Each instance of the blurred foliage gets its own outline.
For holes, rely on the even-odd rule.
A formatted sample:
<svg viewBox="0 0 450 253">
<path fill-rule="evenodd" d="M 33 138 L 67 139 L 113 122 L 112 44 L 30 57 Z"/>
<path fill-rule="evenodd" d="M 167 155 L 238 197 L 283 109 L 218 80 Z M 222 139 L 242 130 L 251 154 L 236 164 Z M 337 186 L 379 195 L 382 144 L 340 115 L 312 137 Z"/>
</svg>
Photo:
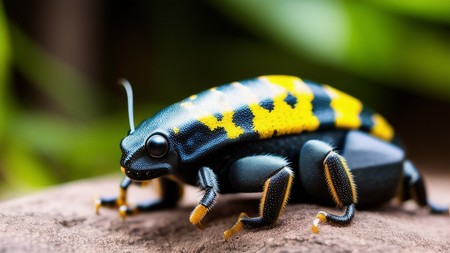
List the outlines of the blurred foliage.
<svg viewBox="0 0 450 253">
<path fill-rule="evenodd" d="M 393 1 L 389 0 L 369 0 L 370 4 L 372 4 L 377 7 L 381 8 L 386 11 L 391 12 L 402 15 L 407 15 L 413 18 L 428 20 L 435 22 L 444 24 L 450 24 L 450 2 L 446 0 L 436 0 L 422 1 L 400 0 Z"/>
<path fill-rule="evenodd" d="M 121 157 L 117 147 L 122 133 L 124 129 L 120 127 L 123 121 L 112 118 L 84 122 L 71 120 L 51 112 L 47 112 L 21 107 L 13 100 L 10 90 L 12 63 L 22 75 L 33 81 L 34 86 L 55 103 L 55 107 L 72 117 L 80 119 L 88 119 L 97 116 L 96 112 L 99 107 L 92 93 L 94 84 L 70 66 L 65 64 L 41 48 L 14 23 L 7 24 L 2 5 L 0 5 L 0 137 L 2 145 L 0 156 L 0 163 L 1 181 L 0 196 L 11 196 L 60 182 L 95 175 L 104 172 L 113 170 L 109 169 L 112 164 L 117 164 L 117 157 Z"/>
<path fill-rule="evenodd" d="M 169 1 L 116 1 L 95 2 L 98 11 L 89 26 L 97 22 L 105 25 L 88 40 L 98 44 L 99 57 L 91 52 L 77 51 L 98 63 L 97 78 L 92 78 L 86 71 L 67 60 L 63 54 L 57 54 L 33 28 L 43 5 L 57 3 L 50 1 L 32 1 L 38 9 L 26 12 L 18 2 L 4 0 L 0 5 L 0 142 L 0 198 L 62 182 L 118 171 L 120 151 L 117 145 L 128 129 L 125 95 L 114 83 L 118 77 L 130 78 L 135 88 L 137 121 L 151 115 L 158 109 L 210 86 L 263 74 L 290 74 L 321 82 L 329 83 L 358 97 L 378 109 L 390 110 L 391 86 L 440 98 L 446 101 L 450 101 L 450 2 L 443 0 L 421 1 L 299 1 L 235 0 L 202 2 L 179 2 L 176 9 Z M 3 4 L 10 7 L 7 18 Z M 44 23 L 44 34 L 50 33 Z M 63 12 L 58 18 L 65 19 Z M 53 38 L 65 35 L 57 34 Z"/>
<path fill-rule="evenodd" d="M 417 14 L 424 17 L 440 20 L 447 26 L 450 22 L 450 2 L 442 0 L 430 2 L 410 1 L 372 1 L 368 2 L 354 1 L 285 1 L 245 0 L 215 1 L 226 13 L 251 30 L 285 47 L 291 52 L 301 57 L 305 56 L 382 82 L 408 85 L 406 88 L 450 99 L 450 36 L 442 29 L 417 24 L 401 17 L 380 10 L 377 6 L 398 12 L 404 12 L 410 15 Z"/>
<path fill-rule="evenodd" d="M 8 32 L 7 27 L 7 22 L 2 5 L 0 5 L 0 141 L 4 134 L 5 129 L 9 103 L 9 97 L 7 93 L 7 86 L 9 82 L 10 58 L 10 46 Z"/>
<path fill-rule="evenodd" d="M 8 119 L 10 107 L 10 101 L 8 91 L 8 86 L 10 79 L 9 75 L 10 67 L 10 46 L 7 28 L 7 21 L 4 12 L 3 6 L 0 3 L 0 143 L 2 143 L 4 147 L 6 142 L 5 143 L 6 128 L 8 123 Z M 2 180 L 4 168 L 0 162 L 0 180 Z M 0 184 L 0 191 L 7 187 L 2 184 Z M 0 155 L 0 159 L 4 159 L 4 155 Z M 0 149 L 2 152 L 5 148 L 1 148 Z"/>
<path fill-rule="evenodd" d="M 95 115 L 98 108 L 95 102 L 96 99 L 91 90 L 95 85 L 83 75 L 54 57 L 46 52 L 41 48 L 31 39 L 16 25 L 12 24 L 10 28 L 12 40 L 14 41 L 13 54 L 15 64 L 18 70 L 27 78 L 33 81 L 37 89 L 41 90 L 45 95 L 56 103 L 61 109 L 74 116 L 83 117 Z M 83 103 L 81 103 L 74 98 L 83 98 Z"/>
</svg>

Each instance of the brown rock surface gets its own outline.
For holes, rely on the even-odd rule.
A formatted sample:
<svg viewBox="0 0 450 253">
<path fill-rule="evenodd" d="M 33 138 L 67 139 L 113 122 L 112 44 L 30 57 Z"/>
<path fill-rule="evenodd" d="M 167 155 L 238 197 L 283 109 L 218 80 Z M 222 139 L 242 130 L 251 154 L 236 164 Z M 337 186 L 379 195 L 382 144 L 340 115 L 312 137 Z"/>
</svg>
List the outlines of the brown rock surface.
<svg viewBox="0 0 450 253">
<path fill-rule="evenodd" d="M 222 240 L 223 232 L 234 224 L 239 213 L 244 210 L 253 215 L 258 212 L 259 195 L 230 195 L 220 196 L 216 205 L 204 220 L 205 229 L 201 231 L 189 224 L 188 217 L 201 195 L 195 188 L 187 188 L 186 195 L 178 209 L 148 213 L 130 217 L 124 222 L 120 221 L 116 210 L 102 209 L 99 216 L 94 214 L 93 199 L 96 194 L 113 195 L 118 192 L 119 176 L 71 183 L 50 189 L 34 195 L 0 203 L 0 252 L 243 252 L 388 252 L 450 252 L 450 216 L 431 215 L 426 210 L 418 209 L 412 204 L 401 207 L 392 203 L 373 210 L 358 211 L 350 227 L 337 227 L 329 225 L 322 225 L 320 235 L 311 234 L 310 224 L 318 210 L 324 208 L 315 205 L 297 204 L 289 205 L 277 225 L 271 229 L 244 231 L 227 241 Z M 426 176 L 433 201 L 450 204 L 450 174 L 428 173 Z M 131 202 L 155 196 L 148 188 L 141 189 L 133 187 L 129 190 Z"/>
</svg>

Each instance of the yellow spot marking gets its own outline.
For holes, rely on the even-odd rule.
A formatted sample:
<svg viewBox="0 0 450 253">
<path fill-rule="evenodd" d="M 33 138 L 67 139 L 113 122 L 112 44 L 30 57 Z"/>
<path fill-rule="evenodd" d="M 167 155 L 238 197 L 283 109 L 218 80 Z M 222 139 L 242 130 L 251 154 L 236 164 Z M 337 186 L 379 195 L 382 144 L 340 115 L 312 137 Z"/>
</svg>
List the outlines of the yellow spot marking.
<svg viewBox="0 0 450 253">
<path fill-rule="evenodd" d="M 205 125 L 212 131 L 218 128 L 223 128 L 227 133 L 229 139 L 233 139 L 238 137 L 245 131 L 240 127 L 235 125 L 233 121 L 233 117 L 234 113 L 233 111 L 228 111 L 224 113 L 223 112 L 223 117 L 220 121 L 213 115 L 206 115 L 197 119 Z"/>
<path fill-rule="evenodd" d="M 382 116 L 378 114 L 374 114 L 372 118 L 374 125 L 372 129 L 371 130 L 371 134 L 380 138 L 384 140 L 391 141 L 394 135 L 394 131 L 392 127 L 389 124 Z"/>
<path fill-rule="evenodd" d="M 174 127 L 173 130 L 175 134 L 178 134 L 180 130 L 178 127 Z"/>
<path fill-rule="evenodd" d="M 259 105 L 259 99 L 253 94 L 249 88 L 237 83 L 233 84 L 241 90 L 243 95 L 247 100 L 251 111 L 254 116 L 253 123 L 254 127 L 254 131 L 258 133 L 261 139 L 271 138 L 275 132 L 278 136 L 296 133 L 300 133 L 304 131 L 313 131 L 318 128 L 320 123 L 318 119 L 312 112 L 312 101 L 314 97 L 313 93 L 307 85 L 303 83 L 301 79 L 295 77 L 285 76 L 266 76 L 258 78 L 263 82 L 267 83 L 273 95 L 273 110 L 269 110 L 264 108 Z M 288 95 L 289 92 L 298 99 L 294 109 L 284 101 Z"/>
<path fill-rule="evenodd" d="M 349 180 L 351 188 L 352 194 L 352 200 L 355 205 L 357 202 L 357 194 L 356 187 L 355 185 L 353 176 L 350 171 L 347 164 L 345 159 L 342 156 L 338 155 L 339 158 L 341 162 L 345 169 L 345 171 Z"/>
<path fill-rule="evenodd" d="M 200 222 L 206 214 L 208 210 L 204 205 L 200 204 L 193 210 L 193 211 L 190 216 L 189 220 L 192 224 L 196 225 L 200 223 Z"/>
<path fill-rule="evenodd" d="M 196 116 L 197 120 L 206 126 L 212 131 L 219 128 L 223 128 L 227 134 L 229 139 L 233 139 L 239 137 L 244 131 L 241 127 L 237 126 L 233 121 L 234 112 L 227 103 L 226 99 L 223 93 L 215 89 L 217 88 L 211 88 L 210 91 L 216 93 L 218 100 L 216 100 L 223 104 L 221 106 L 225 109 L 222 115 L 222 119 L 218 119 L 211 113 L 202 108 L 197 107 L 191 102 L 186 102 L 181 104 L 182 107 L 192 112 L 192 114 Z"/>
<path fill-rule="evenodd" d="M 197 97 L 197 95 L 195 94 L 193 95 L 192 95 L 188 98 L 191 100 L 195 100 Z"/>
<path fill-rule="evenodd" d="M 335 122 L 336 127 L 341 128 L 356 129 L 361 126 L 360 114 L 362 110 L 363 106 L 361 102 L 357 99 L 347 94 L 327 85 L 324 85 L 323 88 L 328 93 L 331 98 L 330 106 L 334 109 L 336 117 Z"/>
<path fill-rule="evenodd" d="M 328 166 L 325 161 L 326 161 L 328 157 L 327 156 L 324 160 L 324 168 L 327 184 L 329 188 L 330 192 L 335 203 L 340 207 L 343 205 L 339 197 L 335 188 L 330 174 L 330 170 Z M 331 155 L 331 152 L 330 153 Z"/>
<path fill-rule="evenodd" d="M 260 214 L 261 218 L 263 216 L 263 212 L 266 198 L 267 198 L 267 193 L 270 182 L 270 178 L 268 179 L 267 179 L 264 185 L 263 195 L 261 199 L 260 206 Z"/>
<path fill-rule="evenodd" d="M 264 76 L 259 78 L 261 82 L 265 82 L 273 95 L 273 109 L 269 110 L 264 108 L 259 105 L 260 99 L 253 93 L 251 89 L 237 82 L 230 84 L 240 90 L 241 94 L 244 98 L 254 116 L 253 121 L 254 131 L 258 133 L 261 139 L 271 138 L 275 133 L 279 136 L 306 131 L 314 131 L 319 127 L 320 123 L 318 119 L 313 113 L 312 101 L 314 97 L 313 93 L 309 87 L 300 79 L 296 77 L 286 76 Z M 181 106 L 193 112 L 197 119 L 212 131 L 219 128 L 223 128 L 226 132 L 230 140 L 238 137 L 245 132 L 241 127 L 236 125 L 233 121 L 234 112 L 228 103 L 224 94 L 213 87 L 210 92 L 216 93 L 217 99 L 223 108 L 222 119 L 218 120 L 213 114 L 195 106 L 193 103 L 189 102 L 182 103 Z M 284 101 L 289 94 L 297 98 L 297 102 L 293 108 Z"/>
</svg>

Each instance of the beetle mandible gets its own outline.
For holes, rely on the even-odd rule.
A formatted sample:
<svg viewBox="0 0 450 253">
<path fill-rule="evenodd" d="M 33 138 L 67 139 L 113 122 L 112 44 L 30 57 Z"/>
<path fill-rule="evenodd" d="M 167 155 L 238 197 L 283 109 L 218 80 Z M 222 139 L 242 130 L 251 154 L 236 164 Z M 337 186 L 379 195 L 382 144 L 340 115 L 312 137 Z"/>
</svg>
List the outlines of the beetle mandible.
<svg viewBox="0 0 450 253">
<path fill-rule="evenodd" d="M 189 217 L 191 223 L 198 226 L 213 205 L 218 194 L 245 192 L 263 192 L 259 217 L 250 217 L 244 213 L 240 214 L 235 225 L 223 233 L 226 240 L 242 229 L 257 228 L 274 224 L 288 201 L 307 202 L 337 206 L 344 209 L 342 215 L 319 211 L 312 224 L 312 232 L 319 233 L 318 224 L 328 222 L 341 225 L 348 225 L 354 216 L 356 204 L 363 207 L 380 204 L 397 196 L 403 201 L 414 198 L 418 205 L 430 208 L 433 213 L 448 213 L 450 209 L 435 206 L 429 203 L 421 174 L 405 156 L 405 152 L 399 143 L 392 128 L 383 117 L 362 104 L 359 100 L 327 85 L 321 85 L 291 76 L 263 76 L 256 78 L 232 83 L 209 89 L 164 109 L 134 128 L 131 85 L 125 80 L 121 80 L 127 91 L 130 125 L 130 132 L 121 142 L 121 170 L 126 175 L 121 184 L 119 197 L 96 199 L 96 211 L 102 206 L 118 207 L 121 216 L 142 212 L 175 207 L 181 197 L 181 182 L 199 187 L 204 191 L 204 195 Z M 159 177 L 162 190 L 161 199 L 153 202 L 139 203 L 134 207 L 129 207 L 126 200 L 126 191 L 131 184 L 145 182 Z"/>
</svg>

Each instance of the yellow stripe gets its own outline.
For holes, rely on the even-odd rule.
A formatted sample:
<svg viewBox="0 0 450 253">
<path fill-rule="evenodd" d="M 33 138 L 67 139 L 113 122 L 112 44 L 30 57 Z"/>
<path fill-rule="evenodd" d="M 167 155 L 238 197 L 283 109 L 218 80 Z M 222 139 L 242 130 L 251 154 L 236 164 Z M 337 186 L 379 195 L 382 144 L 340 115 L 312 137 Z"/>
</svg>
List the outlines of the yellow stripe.
<svg viewBox="0 0 450 253">
<path fill-rule="evenodd" d="M 270 178 L 266 180 L 264 187 L 263 194 L 260 204 L 260 216 L 263 217 L 263 213 L 265 201 L 267 196 L 267 193 L 270 182 Z"/>
<path fill-rule="evenodd" d="M 336 117 L 335 122 L 336 127 L 340 128 L 351 129 L 358 129 L 361 125 L 360 114 L 362 110 L 363 106 L 361 102 L 357 99 L 328 85 L 324 85 L 323 88 L 328 93 L 331 98 L 331 106 L 335 112 Z"/>
<path fill-rule="evenodd" d="M 371 134 L 380 138 L 389 141 L 393 139 L 394 133 L 393 129 L 389 124 L 382 116 L 378 114 L 374 114 L 372 118 L 374 125 L 372 129 L 371 130 Z"/>
<path fill-rule="evenodd" d="M 278 212 L 277 220 L 281 213 L 282 212 L 283 212 L 289 198 L 290 193 L 291 189 L 291 187 L 293 179 L 293 174 L 291 170 L 289 168 L 289 177 L 288 182 L 286 188 L 285 194 L 283 198 L 283 203 L 279 213 Z"/>
<path fill-rule="evenodd" d="M 290 193 L 292 183 L 293 179 L 293 174 L 291 170 L 289 168 L 289 176 L 285 191 L 281 208 L 276 219 L 277 220 L 287 203 Z M 263 215 L 264 205 L 267 197 L 267 193 L 270 183 L 270 177 L 265 183 L 263 192 L 263 196 L 260 205 L 260 216 L 263 217 Z"/>
<path fill-rule="evenodd" d="M 345 171 L 349 180 L 352 193 L 352 200 L 355 205 L 357 202 L 357 194 L 356 187 L 355 185 L 353 176 L 348 168 L 348 166 L 345 159 L 342 156 L 338 155 L 339 158 L 341 162 L 345 169 Z"/>
</svg>

